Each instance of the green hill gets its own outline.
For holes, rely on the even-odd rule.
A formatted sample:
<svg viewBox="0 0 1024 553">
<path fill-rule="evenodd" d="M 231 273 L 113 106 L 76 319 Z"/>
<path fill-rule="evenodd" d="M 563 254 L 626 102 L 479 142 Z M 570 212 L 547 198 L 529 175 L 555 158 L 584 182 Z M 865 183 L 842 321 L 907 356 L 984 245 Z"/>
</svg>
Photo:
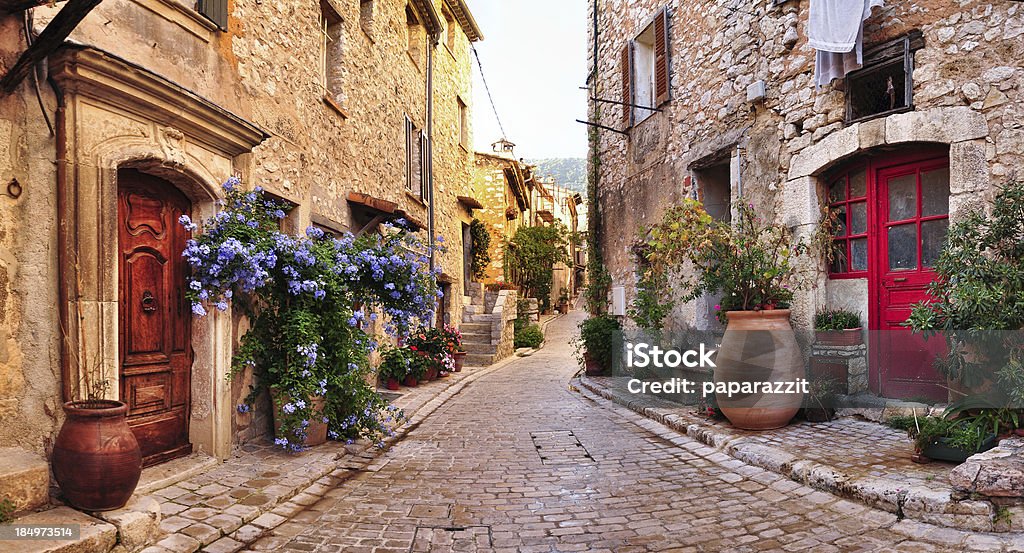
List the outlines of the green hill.
<svg viewBox="0 0 1024 553">
<path fill-rule="evenodd" d="M 536 172 L 539 176 L 554 178 L 557 185 L 569 188 L 581 193 L 586 194 L 587 166 L 585 158 L 548 158 L 546 159 L 527 159 L 526 163 L 537 166 Z"/>
</svg>

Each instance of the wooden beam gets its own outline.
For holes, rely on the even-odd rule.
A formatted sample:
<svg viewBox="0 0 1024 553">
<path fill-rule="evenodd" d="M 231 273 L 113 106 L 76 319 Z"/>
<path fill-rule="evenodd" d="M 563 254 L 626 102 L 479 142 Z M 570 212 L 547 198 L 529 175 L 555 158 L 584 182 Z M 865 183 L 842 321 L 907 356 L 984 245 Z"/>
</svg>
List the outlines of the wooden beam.
<svg viewBox="0 0 1024 553">
<path fill-rule="evenodd" d="M 58 13 L 28 49 L 24 51 L 7 73 L 0 81 L 0 94 L 7 95 L 12 93 L 36 65 L 60 47 L 75 28 L 102 0 L 68 0 L 67 4 Z"/>
<path fill-rule="evenodd" d="M 4 15 L 22 11 L 29 9 L 48 3 L 51 0 L 0 0 L 0 15 Z"/>
</svg>

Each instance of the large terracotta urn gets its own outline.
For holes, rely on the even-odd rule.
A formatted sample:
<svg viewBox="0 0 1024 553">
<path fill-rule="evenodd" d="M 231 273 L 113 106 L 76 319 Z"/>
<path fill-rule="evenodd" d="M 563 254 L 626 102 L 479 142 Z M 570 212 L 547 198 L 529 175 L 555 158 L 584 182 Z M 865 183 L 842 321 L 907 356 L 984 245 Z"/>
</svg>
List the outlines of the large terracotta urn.
<svg viewBox="0 0 1024 553">
<path fill-rule="evenodd" d="M 75 508 L 85 511 L 107 511 L 123 507 L 134 492 L 142 472 L 142 459 L 138 442 L 126 421 L 127 405 L 119 401 L 103 400 L 90 400 L 64 403 L 63 409 L 66 417 L 54 445 L 51 461 L 53 472 L 65 500 Z"/>
<path fill-rule="evenodd" d="M 716 383 L 729 382 L 795 382 L 805 377 L 803 357 L 789 320 L 790 309 L 771 309 L 759 311 L 727 311 L 728 324 L 715 360 L 714 379 Z M 768 430 L 785 426 L 799 410 L 803 401 L 803 393 L 759 393 L 731 395 L 716 394 L 717 403 L 721 411 L 736 428 L 750 430 Z"/>
</svg>

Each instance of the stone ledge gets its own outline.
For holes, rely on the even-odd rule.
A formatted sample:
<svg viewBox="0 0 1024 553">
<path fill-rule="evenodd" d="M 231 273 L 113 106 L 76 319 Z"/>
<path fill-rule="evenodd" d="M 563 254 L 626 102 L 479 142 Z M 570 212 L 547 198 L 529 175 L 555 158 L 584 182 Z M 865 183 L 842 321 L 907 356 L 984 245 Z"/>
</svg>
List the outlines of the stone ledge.
<svg viewBox="0 0 1024 553">
<path fill-rule="evenodd" d="M 953 469 L 950 475 L 950 481 L 956 490 L 965 494 L 976 494 L 988 497 L 1011 498 L 1024 498 L 1024 437 L 1004 439 L 998 447 L 972 456 L 964 463 Z"/>
<path fill-rule="evenodd" d="M 106 523 L 69 507 L 59 507 L 42 512 L 33 513 L 17 519 L 14 523 L 28 525 L 79 525 L 81 535 L 75 540 L 26 540 L 16 541 L 0 540 L 0 551 L 24 553 L 105 553 L 112 550 L 117 542 L 117 530 L 114 525 Z"/>
<path fill-rule="evenodd" d="M 95 513 L 91 513 L 95 517 L 111 524 L 116 528 L 118 547 L 126 553 L 133 553 L 155 543 L 161 536 L 160 524 L 161 520 L 161 510 L 159 502 L 154 497 L 134 495 L 123 508 L 117 510 Z"/>
<path fill-rule="evenodd" d="M 0 448 L 0 498 L 8 499 L 13 503 L 15 512 L 30 511 L 49 503 L 49 466 L 43 457 L 19 448 Z"/>
<path fill-rule="evenodd" d="M 679 416 L 667 409 L 647 404 L 640 399 L 607 387 L 581 376 L 577 386 L 597 396 L 589 398 L 599 402 L 603 400 L 624 406 L 642 416 L 657 422 L 741 461 L 782 475 L 792 480 L 835 495 L 856 500 L 868 506 L 895 514 L 899 517 L 959 530 L 978 532 L 1008 532 L 1013 524 L 1001 524 L 997 519 L 997 507 L 988 501 L 970 500 L 959 500 L 948 490 L 901 486 L 898 481 L 871 476 L 853 476 L 837 468 L 814 460 L 802 458 L 796 454 L 770 445 L 754 442 L 749 438 L 732 434 L 720 428 L 695 423 L 688 417 Z"/>
</svg>

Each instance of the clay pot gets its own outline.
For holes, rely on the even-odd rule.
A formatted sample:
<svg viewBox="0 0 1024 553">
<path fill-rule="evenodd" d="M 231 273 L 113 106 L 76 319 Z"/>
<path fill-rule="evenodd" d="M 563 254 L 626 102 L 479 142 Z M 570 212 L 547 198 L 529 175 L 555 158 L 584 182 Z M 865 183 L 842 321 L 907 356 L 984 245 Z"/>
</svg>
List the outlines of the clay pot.
<svg viewBox="0 0 1024 553">
<path fill-rule="evenodd" d="M 432 366 L 426 370 L 425 379 L 427 381 L 432 381 L 438 379 L 438 369 L 434 366 Z"/>
<path fill-rule="evenodd" d="M 138 483 L 142 469 L 142 459 L 138 442 L 126 421 L 127 404 L 106 399 L 64 403 L 63 407 L 66 417 L 54 444 L 51 462 L 54 475 L 65 499 L 71 506 L 84 511 L 107 511 L 121 508 L 128 502 Z"/>
<path fill-rule="evenodd" d="M 862 344 L 863 342 L 862 327 L 851 329 L 847 329 L 835 331 L 815 331 L 815 344 L 825 346 L 852 346 Z"/>
<path fill-rule="evenodd" d="M 727 311 L 728 324 L 715 360 L 714 382 L 787 382 L 802 379 L 805 374 L 802 354 L 789 321 L 790 310 L 784 309 L 758 311 Z M 757 393 L 749 394 L 717 395 L 717 402 L 721 411 L 736 428 L 750 430 L 768 430 L 785 426 L 799 410 L 803 402 L 803 394 L 776 394 Z"/>
<path fill-rule="evenodd" d="M 589 376 L 598 376 L 602 374 L 604 370 L 604 368 L 598 360 L 590 354 L 584 351 L 585 374 Z"/>
<path fill-rule="evenodd" d="M 386 389 L 394 391 L 400 389 L 400 384 L 398 380 L 394 378 L 388 378 L 386 381 Z"/>
<path fill-rule="evenodd" d="M 455 363 L 454 368 L 454 372 L 460 372 L 463 370 L 465 358 L 468 352 L 462 351 L 457 351 L 453 353 Z"/>
<path fill-rule="evenodd" d="M 303 442 L 304 447 L 313 447 L 327 442 L 328 424 L 323 422 L 325 401 L 323 397 L 313 397 L 308 399 L 312 406 L 312 415 L 306 428 L 306 436 Z M 275 437 L 287 437 L 281 435 L 281 429 L 280 416 L 276 407 L 274 410 L 274 431 Z M 291 401 L 289 396 L 282 397 L 282 405 Z M 271 391 L 275 398 L 278 393 Z"/>
<path fill-rule="evenodd" d="M 414 387 L 418 386 L 418 380 L 415 376 L 407 375 L 402 382 L 405 386 L 410 387 Z"/>
</svg>

